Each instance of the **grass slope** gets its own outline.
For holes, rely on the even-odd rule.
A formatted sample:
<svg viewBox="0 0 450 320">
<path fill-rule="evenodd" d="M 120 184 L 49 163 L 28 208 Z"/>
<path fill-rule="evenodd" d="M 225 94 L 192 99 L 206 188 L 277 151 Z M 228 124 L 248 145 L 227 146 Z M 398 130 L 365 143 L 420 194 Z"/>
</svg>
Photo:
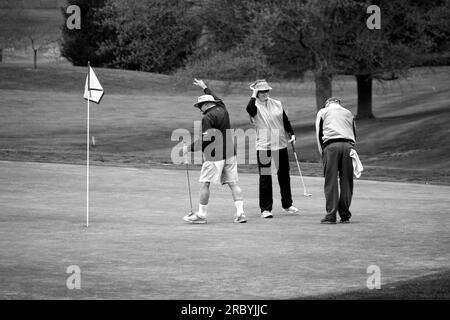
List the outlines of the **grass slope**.
<svg viewBox="0 0 450 320">
<path fill-rule="evenodd" d="M 4 43 L 4 48 L 24 49 L 31 46 L 29 36 L 39 40 L 43 38 L 58 41 L 61 35 L 61 29 L 64 24 L 64 19 L 60 9 L 40 9 L 2 8 L 0 14 L 0 35 L 2 35 L 0 39 L 9 39 L 8 43 Z M 40 45 L 39 41 L 37 41 L 37 45 Z"/>
<path fill-rule="evenodd" d="M 329 300 L 414 300 L 450 300 L 450 270 L 444 270 L 442 271 L 411 279 L 384 284 L 380 289 L 369 290 L 365 289 L 356 290 L 338 294 L 327 294 L 300 299 Z"/>
<path fill-rule="evenodd" d="M 408 78 L 400 81 L 374 84 L 374 113 L 377 119 L 358 121 L 358 151 L 366 169 L 362 178 L 449 184 L 450 146 L 449 123 L 450 117 L 450 67 L 431 69 L 422 68 L 413 70 Z M 91 133 L 95 136 L 97 147 L 92 149 L 92 160 L 94 164 L 149 166 L 159 166 L 171 163 L 171 149 L 177 142 L 171 140 L 171 133 L 178 128 L 184 128 L 193 133 L 193 120 L 201 120 L 201 115 L 192 108 L 192 104 L 201 92 L 188 83 L 184 86 L 177 85 L 172 77 L 141 72 L 104 69 L 94 70 L 106 91 L 102 104 L 91 107 Z M 85 78 L 85 68 L 46 65 L 34 70 L 25 65 L 15 64 L 2 64 L 0 68 L 0 94 L 2 98 L 0 128 L 0 159 L 11 160 L 84 163 L 86 154 L 86 107 L 82 96 Z M 288 112 L 298 138 L 297 147 L 305 175 L 321 176 L 322 172 L 314 134 L 315 107 L 314 102 L 314 83 L 307 79 L 304 83 L 273 83 L 272 97 L 282 100 Z M 211 82 L 211 86 L 226 102 L 234 128 L 251 129 L 245 109 L 249 96 L 246 84 L 235 84 Z M 351 77 L 337 77 L 334 83 L 334 94 L 340 97 L 348 108 L 356 113 L 355 80 Z M 256 168 L 252 166 L 241 166 L 241 170 L 254 172 Z M 293 162 L 292 171 L 297 171 Z M 251 144 L 250 153 L 254 150 Z"/>
</svg>

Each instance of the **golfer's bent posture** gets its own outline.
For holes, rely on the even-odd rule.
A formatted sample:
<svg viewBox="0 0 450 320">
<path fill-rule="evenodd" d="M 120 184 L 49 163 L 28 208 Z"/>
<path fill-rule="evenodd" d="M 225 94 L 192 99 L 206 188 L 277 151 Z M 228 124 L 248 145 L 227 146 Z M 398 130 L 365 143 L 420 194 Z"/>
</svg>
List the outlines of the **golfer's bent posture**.
<svg viewBox="0 0 450 320">
<path fill-rule="evenodd" d="M 183 216 L 186 222 L 201 224 L 206 223 L 207 209 L 210 193 L 209 187 L 211 182 L 216 183 L 226 184 L 230 187 L 236 208 L 236 216 L 233 222 L 240 223 L 245 223 L 247 220 L 243 208 L 243 199 L 241 190 L 237 183 L 238 181 L 237 162 L 234 142 L 230 128 L 230 121 L 228 112 L 225 105 L 205 84 L 202 80 L 194 79 L 194 84 L 202 88 L 205 94 L 199 97 L 197 103 L 193 106 L 198 108 L 203 114 L 202 123 L 202 139 L 193 142 L 190 147 L 190 151 L 194 152 L 201 143 L 204 161 L 202 167 L 199 180 L 201 184 L 200 191 L 200 198 L 199 211 Z M 183 155 L 189 151 L 187 146 L 183 148 Z"/>
<path fill-rule="evenodd" d="M 316 137 L 319 151 L 322 155 L 322 159 L 325 181 L 324 190 L 326 201 L 326 215 L 320 222 L 333 224 L 336 223 L 336 213 L 339 213 L 341 223 L 348 223 L 351 217 L 350 206 L 352 200 L 353 190 L 353 166 L 350 154 L 351 149 L 354 148 L 356 140 L 356 133 L 354 116 L 350 111 L 343 107 L 337 98 L 331 98 L 326 101 L 324 108 L 318 112 L 316 120 Z"/>
<path fill-rule="evenodd" d="M 268 94 L 271 89 L 266 80 L 257 80 L 249 87 L 254 90 L 246 109 L 256 127 L 256 142 L 257 158 L 259 173 L 259 204 L 262 218 L 272 218 L 273 195 L 271 169 L 271 161 L 274 160 L 277 173 L 281 196 L 281 202 L 284 212 L 291 213 L 299 213 L 299 210 L 293 206 L 290 182 L 290 170 L 287 147 L 289 143 L 295 143 L 295 136 L 292 127 L 280 101 L 270 98 Z M 287 135 L 289 133 L 290 140 Z"/>
</svg>

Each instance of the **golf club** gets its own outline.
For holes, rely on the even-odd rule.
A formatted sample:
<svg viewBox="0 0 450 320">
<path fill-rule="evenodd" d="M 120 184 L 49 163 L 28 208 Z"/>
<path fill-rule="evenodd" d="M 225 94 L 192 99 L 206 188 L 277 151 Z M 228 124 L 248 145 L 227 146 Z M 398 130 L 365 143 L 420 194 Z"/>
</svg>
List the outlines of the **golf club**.
<svg viewBox="0 0 450 320">
<path fill-rule="evenodd" d="M 188 187 L 189 192 L 190 208 L 190 214 L 193 213 L 192 200 L 190 184 L 189 170 L 187 154 L 186 152 L 185 157 L 185 165 L 187 177 Z"/>
<path fill-rule="evenodd" d="M 294 145 L 294 143 L 291 143 L 292 148 L 294 153 L 295 158 L 299 172 L 302 182 L 304 190 L 304 196 L 309 197 L 313 195 L 311 193 L 307 193 L 305 184 L 303 178 L 299 163 L 298 159 Z"/>
</svg>

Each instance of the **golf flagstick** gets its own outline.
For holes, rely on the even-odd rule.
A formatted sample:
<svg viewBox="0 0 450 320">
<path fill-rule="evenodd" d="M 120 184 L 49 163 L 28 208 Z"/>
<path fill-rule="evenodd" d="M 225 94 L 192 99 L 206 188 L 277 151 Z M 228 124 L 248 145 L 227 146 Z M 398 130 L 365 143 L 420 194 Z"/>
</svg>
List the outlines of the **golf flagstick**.
<svg viewBox="0 0 450 320">
<path fill-rule="evenodd" d="M 90 226 L 89 225 L 89 165 L 90 161 L 89 156 L 90 148 L 89 150 L 90 138 L 90 102 L 91 100 L 96 103 L 99 104 L 104 94 L 104 90 L 90 65 L 90 63 L 88 60 L 88 73 L 86 78 L 84 95 L 83 96 L 87 101 L 87 124 L 86 145 L 87 155 L 86 168 L 87 172 L 86 187 L 86 227 Z"/>
<path fill-rule="evenodd" d="M 299 163 L 298 159 L 294 145 L 294 143 L 291 143 L 291 144 L 294 154 L 296 162 L 299 172 L 303 186 L 304 192 L 303 196 L 309 197 L 313 195 L 309 193 L 307 193 L 305 184 L 303 178 Z"/>
<path fill-rule="evenodd" d="M 90 133 L 89 129 L 90 125 L 90 106 L 89 104 L 91 96 L 90 85 L 90 63 L 88 60 L 88 89 L 87 110 L 87 170 L 86 191 L 86 227 L 90 226 L 89 225 L 89 151 Z"/>
</svg>

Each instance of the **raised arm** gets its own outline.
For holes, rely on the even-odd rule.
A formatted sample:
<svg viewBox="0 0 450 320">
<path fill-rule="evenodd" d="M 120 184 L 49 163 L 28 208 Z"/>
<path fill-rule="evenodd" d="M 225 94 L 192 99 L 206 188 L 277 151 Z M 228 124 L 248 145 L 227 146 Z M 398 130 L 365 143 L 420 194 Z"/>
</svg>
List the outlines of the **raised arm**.
<svg viewBox="0 0 450 320">
<path fill-rule="evenodd" d="M 257 90 L 252 89 L 253 91 L 252 95 L 246 109 L 248 113 L 251 117 L 255 117 L 257 113 L 256 100 Z"/>
<path fill-rule="evenodd" d="M 213 96 L 215 100 L 220 100 L 217 102 L 215 102 L 219 105 L 225 106 L 222 100 L 209 88 L 207 86 L 203 80 L 201 80 L 194 78 L 194 80 L 193 84 L 198 86 L 203 89 L 204 93 L 207 94 L 211 95 Z"/>
</svg>

